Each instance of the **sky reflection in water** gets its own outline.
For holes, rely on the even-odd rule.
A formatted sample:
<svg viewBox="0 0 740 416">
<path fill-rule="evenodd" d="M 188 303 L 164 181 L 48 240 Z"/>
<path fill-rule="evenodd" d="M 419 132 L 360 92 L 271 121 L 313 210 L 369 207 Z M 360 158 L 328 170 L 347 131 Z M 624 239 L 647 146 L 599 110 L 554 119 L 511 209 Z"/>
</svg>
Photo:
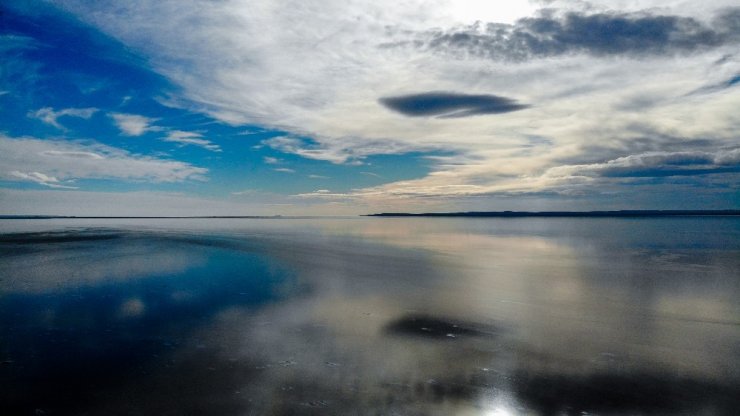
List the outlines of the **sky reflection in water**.
<svg viewBox="0 0 740 416">
<path fill-rule="evenodd" d="M 2 414 L 427 414 L 431 415 L 602 414 L 735 414 L 740 404 L 740 227 L 738 219 L 362 219 L 318 220 L 212 220 L 3 222 L 0 248 L 0 374 Z"/>
</svg>

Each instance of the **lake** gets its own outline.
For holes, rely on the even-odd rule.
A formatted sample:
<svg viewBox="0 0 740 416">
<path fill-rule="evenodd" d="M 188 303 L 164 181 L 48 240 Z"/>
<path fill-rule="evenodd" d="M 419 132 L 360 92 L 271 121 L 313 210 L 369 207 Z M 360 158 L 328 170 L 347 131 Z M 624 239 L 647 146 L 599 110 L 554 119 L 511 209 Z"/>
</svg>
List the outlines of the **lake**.
<svg viewBox="0 0 740 416">
<path fill-rule="evenodd" d="M 6 415 L 512 415 L 737 415 L 740 401 L 740 217 L 678 218 L 463 218 L 98 219 L 0 220 L 0 414 Z"/>
</svg>

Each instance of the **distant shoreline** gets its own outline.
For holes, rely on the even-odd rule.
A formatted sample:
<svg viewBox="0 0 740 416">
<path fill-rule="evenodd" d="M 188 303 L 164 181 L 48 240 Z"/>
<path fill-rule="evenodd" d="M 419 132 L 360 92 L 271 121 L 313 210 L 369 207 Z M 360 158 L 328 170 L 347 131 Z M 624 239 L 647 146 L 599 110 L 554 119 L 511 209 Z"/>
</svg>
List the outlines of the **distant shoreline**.
<svg viewBox="0 0 740 416">
<path fill-rule="evenodd" d="M 470 212 L 423 213 L 386 213 L 372 214 L 366 215 L 373 217 L 483 217 L 509 218 L 526 217 L 682 217 L 689 216 L 693 217 L 702 216 L 740 216 L 740 210 L 618 210 L 616 211 L 543 211 L 539 212 L 519 211 Z"/>
</svg>

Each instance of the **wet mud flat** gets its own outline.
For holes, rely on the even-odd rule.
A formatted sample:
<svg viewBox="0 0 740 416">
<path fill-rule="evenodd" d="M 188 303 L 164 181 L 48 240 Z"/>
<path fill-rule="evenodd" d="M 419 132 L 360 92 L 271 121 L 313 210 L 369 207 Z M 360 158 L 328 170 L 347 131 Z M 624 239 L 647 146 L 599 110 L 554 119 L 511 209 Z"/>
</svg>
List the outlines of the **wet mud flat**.
<svg viewBox="0 0 740 416">
<path fill-rule="evenodd" d="M 301 233 L 280 229 L 267 233 L 249 227 L 232 233 L 96 228 L 1 234 L 0 242 L 0 412 L 4 415 L 170 415 L 359 414 L 450 415 L 736 415 L 740 406 L 740 328 L 734 296 L 738 294 L 737 246 L 698 241 L 695 247 L 678 246 L 657 232 L 648 248 L 631 240 L 604 241 L 595 231 L 564 242 L 548 236 L 549 228 L 532 237 L 531 226 L 518 232 L 470 231 L 456 223 L 410 237 L 397 237 L 397 224 L 363 222 L 354 227 Z M 582 253 L 580 242 L 596 248 Z M 441 240 L 460 239 L 456 244 L 439 244 Z"/>
</svg>

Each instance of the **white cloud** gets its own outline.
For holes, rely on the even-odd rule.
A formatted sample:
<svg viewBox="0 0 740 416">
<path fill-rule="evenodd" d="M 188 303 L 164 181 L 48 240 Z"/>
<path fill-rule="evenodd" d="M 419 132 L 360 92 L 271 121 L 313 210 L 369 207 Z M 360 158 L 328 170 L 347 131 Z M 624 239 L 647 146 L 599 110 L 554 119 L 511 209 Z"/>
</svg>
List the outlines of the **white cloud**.
<svg viewBox="0 0 740 416">
<path fill-rule="evenodd" d="M 156 182 L 177 182 L 187 180 L 204 180 L 207 169 L 194 166 L 189 163 L 134 154 L 121 149 L 93 142 L 50 140 L 43 140 L 32 138 L 11 138 L 0 134 L 0 178 L 13 181 L 21 180 L 32 181 L 50 187 L 71 188 L 64 183 L 78 179 L 115 179 Z"/>
<path fill-rule="evenodd" d="M 294 169 L 286 168 L 275 168 L 274 171 L 278 172 L 291 173 L 295 173 L 295 171 Z"/>
<path fill-rule="evenodd" d="M 239 196 L 250 195 L 254 195 L 259 194 L 260 191 L 253 189 L 246 189 L 246 190 L 231 192 L 231 195 Z"/>
<path fill-rule="evenodd" d="M 155 69 L 182 88 L 179 105 L 189 105 L 228 123 L 270 126 L 290 133 L 262 142 L 278 151 L 336 163 L 360 163 L 369 155 L 435 151 L 449 156 L 430 158 L 432 171 L 426 177 L 357 191 L 369 199 L 375 195 L 452 197 L 500 192 L 572 192 L 573 187 L 587 188 L 597 182 L 575 177 L 553 177 L 545 173 L 560 166 L 585 165 L 653 151 L 709 151 L 735 144 L 740 123 L 738 87 L 716 89 L 700 94 L 692 93 L 712 85 L 718 85 L 740 72 L 735 40 L 683 54 L 632 56 L 598 56 L 579 52 L 518 62 L 502 61 L 475 53 L 441 53 L 433 48 L 419 47 L 414 41 L 432 29 L 455 31 L 468 19 L 509 22 L 532 13 L 531 5 L 500 6 L 507 2 L 487 2 L 485 9 L 471 7 L 463 1 L 423 1 L 297 0 L 277 3 L 267 0 L 206 2 L 197 0 L 162 1 L 134 0 L 111 10 L 93 3 L 70 0 L 61 2 L 72 12 L 147 56 Z M 451 119 L 407 117 L 378 104 L 380 98 L 433 91 L 499 95 L 531 107 L 503 114 Z M 717 11 L 733 2 L 636 1 L 543 2 L 551 6 L 590 13 L 608 11 L 639 12 L 693 17 L 709 28 Z"/>
<path fill-rule="evenodd" d="M 24 180 L 35 182 L 39 184 L 53 188 L 74 189 L 79 189 L 76 187 L 68 186 L 60 184 L 58 179 L 55 177 L 46 175 L 42 173 L 38 172 L 33 172 L 25 173 L 18 171 L 12 171 L 8 173 L 14 177 Z"/>
<path fill-rule="evenodd" d="M 123 134 L 130 136 L 139 136 L 149 131 L 160 130 L 160 128 L 150 125 L 157 120 L 140 115 L 120 113 L 112 113 L 111 116 L 114 120 L 116 126 L 120 129 Z"/>
<path fill-rule="evenodd" d="M 266 156 L 265 157 L 264 155 L 263 160 L 266 164 L 277 164 L 281 163 L 281 160 L 278 158 Z"/>
<path fill-rule="evenodd" d="M 89 119 L 99 109 L 93 108 L 69 108 L 56 111 L 50 107 L 44 107 L 34 112 L 30 112 L 27 116 L 36 118 L 59 129 L 65 128 L 59 123 L 58 119 L 65 116 L 70 117 L 76 117 L 85 119 Z"/>
<path fill-rule="evenodd" d="M 162 139 L 164 141 L 178 143 L 182 145 L 192 145 L 204 148 L 204 149 L 215 152 L 222 152 L 221 147 L 206 139 L 203 139 L 201 134 L 193 132 L 189 132 L 177 130 L 168 132 L 166 137 Z"/>
<path fill-rule="evenodd" d="M 457 0 L 455 1 L 439 2 L 438 4 L 448 10 L 449 16 L 456 21 L 460 23 L 468 23 L 478 21 L 504 23 L 511 23 L 520 18 L 532 15 L 536 8 L 530 0 L 511 0 L 504 2 L 499 2 L 487 0 Z"/>
<path fill-rule="evenodd" d="M 41 154 L 52 156 L 58 156 L 76 158 L 94 159 L 99 160 L 105 158 L 101 155 L 96 153 L 91 152 L 77 151 L 67 151 L 49 150 L 44 152 Z"/>
</svg>

